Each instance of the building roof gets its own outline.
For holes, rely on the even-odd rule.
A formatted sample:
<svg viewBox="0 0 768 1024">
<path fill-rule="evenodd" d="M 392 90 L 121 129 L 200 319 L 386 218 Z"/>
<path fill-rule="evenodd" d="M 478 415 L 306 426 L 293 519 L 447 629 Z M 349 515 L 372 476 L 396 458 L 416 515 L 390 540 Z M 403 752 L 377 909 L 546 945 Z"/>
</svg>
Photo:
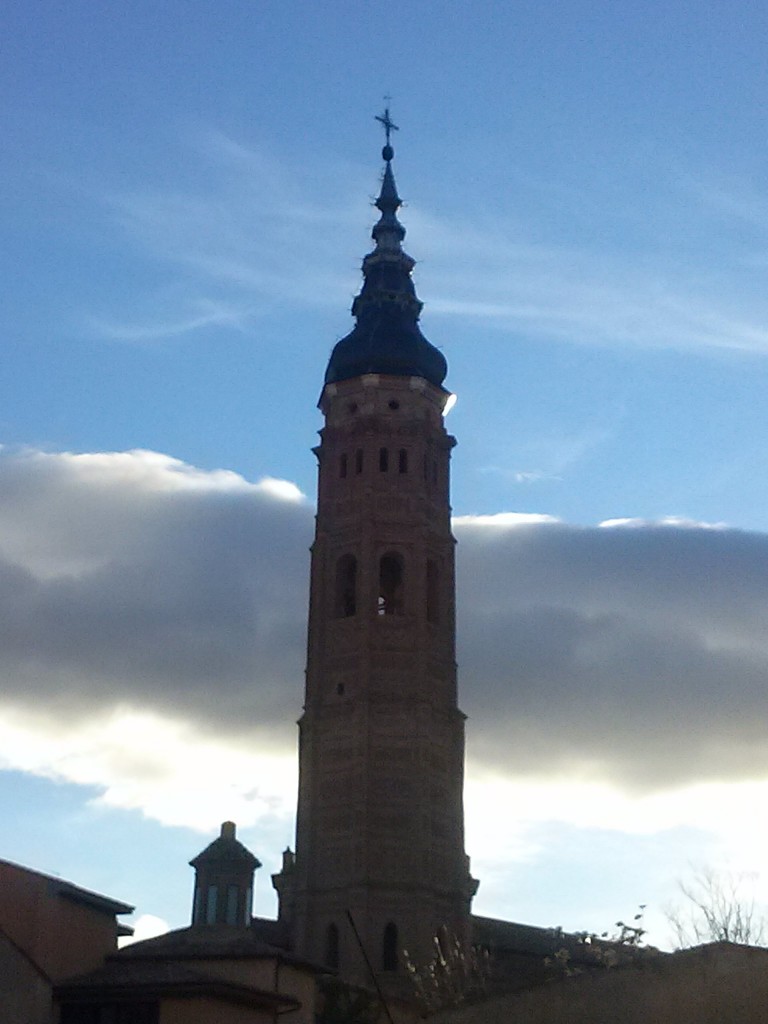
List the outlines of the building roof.
<svg viewBox="0 0 768 1024">
<path fill-rule="evenodd" d="M 20 873 L 35 877 L 46 883 L 48 893 L 86 906 L 111 916 L 133 913 L 135 908 L 128 904 L 80 887 L 62 879 L 4 860 L 0 860 L 0 870 L 4 867 Z"/>
<path fill-rule="evenodd" d="M 267 1007 L 282 1011 L 298 1008 L 299 1000 L 292 996 L 237 983 L 174 962 L 121 959 L 114 957 L 102 968 L 67 981 L 55 987 L 54 994 L 59 1002 L 88 1002 L 107 999 L 126 999 L 135 1000 L 173 995 L 178 996 L 203 996 L 216 997 L 228 1002 L 255 1007 Z"/>
<path fill-rule="evenodd" d="M 254 934 L 268 944 L 288 951 L 291 947 L 291 934 L 286 922 L 262 917 L 252 917 L 250 926 Z"/>
<path fill-rule="evenodd" d="M 559 928 L 547 928 L 473 915 L 471 919 L 473 943 L 484 946 L 503 956 L 526 957 L 541 959 L 553 956 L 566 950 L 572 961 L 590 964 L 596 962 L 596 950 L 621 949 L 628 955 L 643 956 L 652 952 L 654 956 L 666 957 L 670 954 L 661 952 L 653 947 L 635 946 L 606 938 L 600 938 L 582 933 L 568 933 Z"/>
<path fill-rule="evenodd" d="M 185 960 L 206 959 L 256 959 L 275 958 L 287 963 L 319 971 L 321 967 L 267 942 L 260 936 L 258 927 L 247 927 L 239 928 L 223 924 L 210 925 L 197 925 L 175 930 L 159 936 L 128 945 L 110 957 L 110 961 L 161 959 Z"/>
<path fill-rule="evenodd" d="M 671 962 L 679 963 L 710 959 L 724 959 L 734 961 L 745 961 L 749 959 L 768 959 L 768 947 L 723 940 L 718 940 L 676 950 L 670 956 Z"/>
<path fill-rule="evenodd" d="M 261 866 L 261 862 L 236 838 L 236 826 L 232 821 L 222 822 L 220 835 L 201 852 L 189 862 L 192 867 L 197 868 L 204 864 L 217 863 L 239 863 L 253 870 Z"/>
<path fill-rule="evenodd" d="M 575 938 L 564 933 L 559 929 L 527 925 L 520 923 L 472 915 L 473 942 L 503 951 L 542 956 L 551 955 L 569 939 Z"/>
</svg>

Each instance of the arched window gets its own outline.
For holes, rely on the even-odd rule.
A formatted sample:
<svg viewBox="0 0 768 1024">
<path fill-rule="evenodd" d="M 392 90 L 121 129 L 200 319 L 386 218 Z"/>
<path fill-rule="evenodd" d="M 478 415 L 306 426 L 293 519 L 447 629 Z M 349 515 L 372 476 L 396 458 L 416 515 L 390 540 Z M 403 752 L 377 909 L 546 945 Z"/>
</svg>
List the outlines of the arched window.
<svg viewBox="0 0 768 1024">
<path fill-rule="evenodd" d="M 334 970 L 338 970 L 340 965 L 339 946 L 339 932 L 338 927 L 334 922 L 328 925 L 326 933 L 325 965 Z"/>
<path fill-rule="evenodd" d="M 438 566 L 433 560 L 429 559 L 426 566 L 426 614 L 428 622 L 435 624 L 439 622 L 439 573 Z"/>
<path fill-rule="evenodd" d="M 380 472 L 388 472 L 388 448 L 382 447 L 379 451 L 379 468 Z"/>
<path fill-rule="evenodd" d="M 355 453 L 355 472 L 358 476 L 362 473 L 363 469 L 363 449 L 357 449 Z"/>
<path fill-rule="evenodd" d="M 339 619 L 356 615 L 357 561 L 353 554 L 345 554 L 336 562 L 335 601 L 335 614 Z"/>
<path fill-rule="evenodd" d="M 403 582 L 404 572 L 402 556 L 397 553 L 390 552 L 381 557 L 379 568 L 379 588 L 377 610 L 378 615 L 403 615 Z"/>
<path fill-rule="evenodd" d="M 393 922 L 389 922 L 385 927 L 383 935 L 382 952 L 382 967 L 384 971 L 397 971 L 398 967 L 398 932 L 397 927 Z"/>
<path fill-rule="evenodd" d="M 406 449 L 400 449 L 398 457 L 398 470 L 400 474 L 405 474 L 408 470 L 408 453 Z"/>
</svg>

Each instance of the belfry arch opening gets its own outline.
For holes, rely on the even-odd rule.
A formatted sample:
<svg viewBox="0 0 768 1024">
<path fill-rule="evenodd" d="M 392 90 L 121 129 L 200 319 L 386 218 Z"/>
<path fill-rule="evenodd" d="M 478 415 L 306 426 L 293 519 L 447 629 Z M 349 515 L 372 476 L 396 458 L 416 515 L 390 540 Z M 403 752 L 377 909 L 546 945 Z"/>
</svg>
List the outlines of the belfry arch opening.
<svg viewBox="0 0 768 1024">
<path fill-rule="evenodd" d="M 404 561 L 402 556 L 395 552 L 388 552 L 381 557 L 379 564 L 379 584 L 378 591 L 377 612 L 379 616 L 402 615 L 404 610 L 403 592 L 404 588 Z"/>
<path fill-rule="evenodd" d="M 427 621 L 433 624 L 438 624 L 440 615 L 439 600 L 439 571 L 437 563 L 433 560 L 429 558 L 426 565 L 426 613 Z"/>
<path fill-rule="evenodd" d="M 347 618 L 355 615 L 357 608 L 357 560 L 353 554 L 349 553 L 339 558 L 336 564 L 335 595 L 335 614 L 337 618 Z"/>
<path fill-rule="evenodd" d="M 330 923 L 327 928 L 326 935 L 325 964 L 333 970 L 338 970 L 340 965 L 339 942 L 339 931 L 338 926 L 334 923 Z"/>
<path fill-rule="evenodd" d="M 390 972 L 395 972 L 398 968 L 398 930 L 396 924 L 390 922 L 384 927 L 382 946 L 382 970 Z"/>
</svg>

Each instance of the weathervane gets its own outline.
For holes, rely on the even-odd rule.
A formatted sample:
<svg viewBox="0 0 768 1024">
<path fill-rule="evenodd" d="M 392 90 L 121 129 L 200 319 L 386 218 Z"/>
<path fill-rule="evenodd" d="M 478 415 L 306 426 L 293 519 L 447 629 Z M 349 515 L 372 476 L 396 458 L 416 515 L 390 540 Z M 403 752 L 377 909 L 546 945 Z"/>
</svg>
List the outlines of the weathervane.
<svg viewBox="0 0 768 1024">
<path fill-rule="evenodd" d="M 393 155 L 392 148 L 390 142 L 391 132 L 399 130 L 399 127 L 391 120 L 389 106 L 391 96 L 384 96 L 386 105 L 383 115 L 376 115 L 375 119 L 381 123 L 384 129 L 386 138 L 386 144 L 384 148 L 384 153 L 389 152 L 388 156 L 384 156 L 384 160 L 391 160 Z"/>
</svg>

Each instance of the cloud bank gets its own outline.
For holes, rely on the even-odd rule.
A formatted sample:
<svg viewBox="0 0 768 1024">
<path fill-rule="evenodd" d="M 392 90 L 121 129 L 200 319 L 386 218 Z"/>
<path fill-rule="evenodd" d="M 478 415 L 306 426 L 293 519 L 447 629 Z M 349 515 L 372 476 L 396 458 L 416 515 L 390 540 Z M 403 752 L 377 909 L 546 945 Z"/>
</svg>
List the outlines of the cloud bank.
<svg viewBox="0 0 768 1024">
<path fill-rule="evenodd" d="M 517 774 L 578 776 L 618 782 L 634 789 L 663 788 L 695 782 L 763 778 L 768 772 L 768 737 L 765 726 L 768 691 L 768 638 L 764 627 L 768 594 L 768 538 L 762 535 L 674 522 L 581 528 L 558 524 L 517 526 L 466 519 L 455 524 L 459 545 L 460 641 L 464 702 L 483 741 L 476 746 L 475 758 Z"/>
<path fill-rule="evenodd" d="M 274 479 L 252 484 L 231 471 L 201 471 L 162 454 L 144 451 L 80 454 L 0 451 L 0 731 L 3 766 L 102 787 L 104 802 L 139 809 L 160 820 L 209 828 L 227 805 L 242 823 L 289 811 L 295 780 L 295 722 L 301 707 L 308 571 L 313 509 L 292 484 Z M 695 784 L 768 780 L 767 692 L 768 688 L 768 536 L 697 524 L 633 522 L 575 528 L 544 516 L 509 514 L 457 519 L 460 704 L 468 714 L 469 773 L 541 784 L 566 778 L 646 796 Z"/>
</svg>

